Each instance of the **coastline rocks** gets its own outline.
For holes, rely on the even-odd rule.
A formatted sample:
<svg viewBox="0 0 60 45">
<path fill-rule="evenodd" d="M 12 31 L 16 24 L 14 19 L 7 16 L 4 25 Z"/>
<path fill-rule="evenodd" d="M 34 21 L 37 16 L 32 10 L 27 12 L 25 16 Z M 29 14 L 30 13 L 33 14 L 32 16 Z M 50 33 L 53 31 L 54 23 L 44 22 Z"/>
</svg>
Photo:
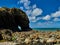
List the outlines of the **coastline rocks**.
<svg viewBox="0 0 60 45">
<path fill-rule="evenodd" d="M 12 36 L 12 32 L 13 33 L 11 30 L 7 29 L 2 29 L 4 30 L 0 30 L 0 33 L 3 39 L 1 40 L 11 40 Z"/>
<path fill-rule="evenodd" d="M 6 41 L 11 41 L 19 44 L 19 45 L 53 45 L 53 44 L 60 44 L 60 39 L 57 39 L 57 37 L 60 35 L 60 33 L 58 34 L 54 32 L 50 32 L 50 34 L 48 34 L 49 32 L 48 33 L 44 32 L 43 34 L 42 32 L 38 32 L 38 31 L 28 31 L 28 32 L 14 32 L 14 33 L 10 31 L 8 31 L 9 33 L 5 33 L 6 32 L 6 30 L 5 31 L 0 31 L 2 35 L 2 37 L 6 37 L 2 39 L 6 40 Z M 10 35 L 10 34 L 12 34 Z M 3 34 L 4 34 L 4 35 Z M 49 36 L 50 36 L 50 37 Z M 6 38 L 6 39 L 5 39 Z"/>
<path fill-rule="evenodd" d="M 27 44 L 31 43 L 33 41 L 29 38 L 26 38 L 24 42 Z"/>
<path fill-rule="evenodd" d="M 46 43 L 53 42 L 56 40 L 54 38 L 50 38 L 46 41 L 48 42 Z"/>
<path fill-rule="evenodd" d="M 60 39 L 55 40 L 57 41 L 57 45 L 58 44 L 60 43 Z"/>
<path fill-rule="evenodd" d="M 40 39 L 40 42 L 43 43 L 45 42 L 45 39 Z"/>
<path fill-rule="evenodd" d="M 0 45 L 20 45 L 20 44 L 13 42 L 0 42 Z"/>
</svg>

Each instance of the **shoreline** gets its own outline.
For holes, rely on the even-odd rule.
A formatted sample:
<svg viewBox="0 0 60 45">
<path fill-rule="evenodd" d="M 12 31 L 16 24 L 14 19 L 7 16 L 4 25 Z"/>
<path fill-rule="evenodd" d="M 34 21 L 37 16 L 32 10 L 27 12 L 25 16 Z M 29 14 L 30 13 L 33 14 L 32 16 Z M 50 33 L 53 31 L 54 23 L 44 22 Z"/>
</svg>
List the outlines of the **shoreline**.
<svg viewBox="0 0 60 45">
<path fill-rule="evenodd" d="M 33 30 L 38 31 L 55 31 L 60 30 L 60 28 L 32 28 Z"/>
</svg>

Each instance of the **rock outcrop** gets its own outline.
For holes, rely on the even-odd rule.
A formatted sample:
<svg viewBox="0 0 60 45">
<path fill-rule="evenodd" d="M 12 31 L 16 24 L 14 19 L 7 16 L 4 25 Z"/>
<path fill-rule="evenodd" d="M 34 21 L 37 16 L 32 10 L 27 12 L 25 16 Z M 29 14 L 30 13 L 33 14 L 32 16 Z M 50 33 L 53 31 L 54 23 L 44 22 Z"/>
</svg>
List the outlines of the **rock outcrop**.
<svg viewBox="0 0 60 45">
<path fill-rule="evenodd" d="M 9 29 L 13 31 L 20 31 L 18 27 L 19 26 L 20 26 L 22 31 L 32 30 L 31 29 L 29 26 L 29 20 L 26 14 L 26 13 L 19 9 L 15 8 L 0 8 L 0 29 Z"/>
</svg>

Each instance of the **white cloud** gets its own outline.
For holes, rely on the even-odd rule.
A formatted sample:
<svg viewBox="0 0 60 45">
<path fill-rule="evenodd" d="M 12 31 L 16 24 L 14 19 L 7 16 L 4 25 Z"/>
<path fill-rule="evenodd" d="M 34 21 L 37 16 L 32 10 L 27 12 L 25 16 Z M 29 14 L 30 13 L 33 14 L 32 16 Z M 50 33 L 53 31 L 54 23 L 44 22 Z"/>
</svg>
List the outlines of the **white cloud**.
<svg viewBox="0 0 60 45">
<path fill-rule="evenodd" d="M 30 5 L 29 7 L 30 3 L 30 1 L 26 2 L 24 4 L 25 9 L 30 9 Z"/>
<path fill-rule="evenodd" d="M 26 3 L 30 0 L 20 0 L 20 3 Z"/>
<path fill-rule="evenodd" d="M 55 11 L 57 12 L 51 14 L 52 17 L 60 17 L 60 9 L 59 11 Z"/>
<path fill-rule="evenodd" d="M 41 15 L 43 11 L 41 10 L 43 9 L 37 8 L 32 11 L 32 16 L 36 16 Z"/>
<path fill-rule="evenodd" d="M 32 11 L 33 10 L 27 10 L 26 13 L 28 15 L 30 15 Z"/>
<path fill-rule="evenodd" d="M 29 20 L 32 22 L 37 22 L 37 21 L 42 19 L 42 17 L 35 18 L 37 17 L 33 16 L 28 16 Z"/>
<path fill-rule="evenodd" d="M 41 17 L 37 17 L 37 18 L 35 17 L 42 14 L 42 10 L 38 8 L 34 9 L 33 11 L 31 10 L 27 10 L 26 13 L 31 15 L 29 17 L 29 18 L 31 22 L 38 22 L 36 21 L 43 19 Z"/>
<path fill-rule="evenodd" d="M 54 18 L 53 22 L 54 21 L 60 21 L 60 19 L 58 18 Z"/>
<path fill-rule="evenodd" d="M 42 19 L 42 17 L 39 17 L 35 19 L 37 20 L 37 21 Z"/>
<path fill-rule="evenodd" d="M 37 21 L 35 16 L 33 17 L 34 16 L 30 16 L 28 17 L 31 22 L 36 22 Z"/>
<path fill-rule="evenodd" d="M 51 16 L 49 15 L 45 15 L 47 16 L 43 17 L 43 20 L 50 20 L 51 18 Z"/>
<path fill-rule="evenodd" d="M 29 20 L 33 22 L 37 22 L 35 21 L 40 20 L 40 18 L 36 18 L 36 16 L 41 15 L 43 11 L 41 10 L 43 9 L 37 8 L 37 5 L 35 4 L 34 3 L 31 7 L 30 3 L 31 5 L 31 1 L 29 0 L 21 0 L 17 3 L 20 4 L 24 4 L 22 5 L 24 6 L 19 8 L 23 10 L 26 9 L 25 11 L 28 16 Z M 23 7 L 24 7 L 24 8 L 23 9 Z"/>
<path fill-rule="evenodd" d="M 22 5 L 26 8 L 24 9 L 30 9 L 30 5 L 29 7 L 30 3 L 30 1 L 28 0 L 20 0 L 16 3 L 19 4 L 24 4 Z"/>
<path fill-rule="evenodd" d="M 32 7 L 34 9 L 37 7 L 35 3 Z"/>
<path fill-rule="evenodd" d="M 21 7 L 19 8 L 22 10 L 25 8 Z"/>
<path fill-rule="evenodd" d="M 27 17 L 31 20 L 32 20 L 36 19 L 35 15 L 34 17 L 31 16 Z"/>
<path fill-rule="evenodd" d="M 29 10 L 31 7 L 29 6 L 24 5 L 24 8 Z"/>
<path fill-rule="evenodd" d="M 44 17 L 37 17 L 36 19 L 36 16 L 41 15 L 43 11 L 42 9 L 36 7 L 38 6 L 35 4 L 34 3 L 31 7 L 30 3 L 31 5 L 31 1 L 29 0 L 22 0 L 18 1 L 18 4 L 23 4 L 23 6 L 19 8 L 25 11 L 28 16 L 30 21 L 33 22 L 35 22 L 42 19 L 45 20 L 50 20 L 53 16 L 54 18 L 55 16 L 54 21 L 60 21 L 60 19 L 55 17 L 60 17 L 60 8 L 59 6 L 59 11 L 54 12 L 56 13 L 51 13 L 51 15 L 47 15 Z M 27 10 L 24 10 L 25 9 Z"/>
<path fill-rule="evenodd" d="M 33 19 L 35 20 L 31 20 L 31 22 L 36 22 L 38 20 Z"/>
</svg>

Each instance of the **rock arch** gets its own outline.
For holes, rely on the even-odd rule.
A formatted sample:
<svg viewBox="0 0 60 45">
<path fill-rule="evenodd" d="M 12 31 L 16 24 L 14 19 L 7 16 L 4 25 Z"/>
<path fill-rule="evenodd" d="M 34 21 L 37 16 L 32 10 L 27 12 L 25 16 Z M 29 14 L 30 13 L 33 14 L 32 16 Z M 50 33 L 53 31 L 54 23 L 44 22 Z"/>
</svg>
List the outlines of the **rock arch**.
<svg viewBox="0 0 60 45">
<path fill-rule="evenodd" d="M 29 20 L 26 14 L 26 13 L 19 9 L 15 8 L 0 8 L 0 28 L 6 29 L 10 29 L 14 31 L 20 31 L 18 27 L 19 25 L 21 27 L 22 31 L 32 30 L 29 26 Z"/>
</svg>

